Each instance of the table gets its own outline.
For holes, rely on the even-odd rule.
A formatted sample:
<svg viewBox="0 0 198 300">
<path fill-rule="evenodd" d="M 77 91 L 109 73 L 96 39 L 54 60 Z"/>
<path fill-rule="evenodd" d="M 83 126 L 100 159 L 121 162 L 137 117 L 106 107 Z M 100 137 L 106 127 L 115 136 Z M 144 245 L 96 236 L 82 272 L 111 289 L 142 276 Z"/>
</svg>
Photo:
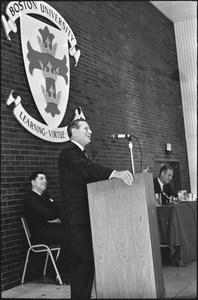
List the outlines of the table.
<svg viewBox="0 0 198 300">
<path fill-rule="evenodd" d="M 183 266 L 192 261 L 197 259 L 197 201 L 189 201 L 187 202 L 182 202 L 175 204 L 165 205 L 156 207 L 157 218 L 158 222 L 159 236 L 161 245 L 166 245 L 170 246 L 170 258 L 173 265 Z"/>
</svg>

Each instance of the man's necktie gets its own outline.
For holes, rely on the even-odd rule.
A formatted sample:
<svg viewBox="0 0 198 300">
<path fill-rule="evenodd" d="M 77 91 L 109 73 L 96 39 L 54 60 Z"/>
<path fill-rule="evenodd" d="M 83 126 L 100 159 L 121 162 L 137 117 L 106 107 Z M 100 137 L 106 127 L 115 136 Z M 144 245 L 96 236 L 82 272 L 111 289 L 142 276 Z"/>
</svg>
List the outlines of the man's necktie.
<svg viewBox="0 0 198 300">
<path fill-rule="evenodd" d="M 89 157 L 85 150 L 83 150 L 83 152 L 85 155 L 88 161 L 90 161 Z"/>
<path fill-rule="evenodd" d="M 165 185 L 163 185 L 162 192 L 162 194 L 164 198 L 165 203 L 168 204 L 170 200 L 169 196 L 165 193 Z"/>
</svg>

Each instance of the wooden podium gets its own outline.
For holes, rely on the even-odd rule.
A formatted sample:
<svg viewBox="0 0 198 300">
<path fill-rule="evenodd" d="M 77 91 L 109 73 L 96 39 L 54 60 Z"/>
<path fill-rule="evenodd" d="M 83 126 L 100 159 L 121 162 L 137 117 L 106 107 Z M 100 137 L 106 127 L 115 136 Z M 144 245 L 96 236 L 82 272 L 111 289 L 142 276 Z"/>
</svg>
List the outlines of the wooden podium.
<svg viewBox="0 0 198 300">
<path fill-rule="evenodd" d="M 133 185 L 129 187 L 121 179 L 114 179 L 88 184 L 88 194 L 93 244 L 95 265 L 95 274 L 96 294 L 97 298 L 165 298 L 165 293 L 162 269 L 160 246 L 153 185 L 153 178 L 151 174 L 145 173 L 135 174 Z"/>
</svg>

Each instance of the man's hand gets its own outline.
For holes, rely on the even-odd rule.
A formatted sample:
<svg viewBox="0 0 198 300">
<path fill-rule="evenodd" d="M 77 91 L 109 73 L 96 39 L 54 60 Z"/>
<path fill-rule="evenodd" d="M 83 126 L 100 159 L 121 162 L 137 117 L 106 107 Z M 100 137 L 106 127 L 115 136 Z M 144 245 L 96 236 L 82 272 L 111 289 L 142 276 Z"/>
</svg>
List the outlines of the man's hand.
<svg viewBox="0 0 198 300">
<path fill-rule="evenodd" d="M 133 181 L 133 177 L 132 173 L 127 170 L 123 171 L 116 171 L 116 169 L 113 173 L 111 178 L 117 178 L 122 179 L 125 183 L 126 184 L 130 186 L 132 185 Z"/>
<path fill-rule="evenodd" d="M 61 222 L 59 218 L 52 220 L 47 220 L 47 222 L 52 223 L 61 223 Z"/>
</svg>

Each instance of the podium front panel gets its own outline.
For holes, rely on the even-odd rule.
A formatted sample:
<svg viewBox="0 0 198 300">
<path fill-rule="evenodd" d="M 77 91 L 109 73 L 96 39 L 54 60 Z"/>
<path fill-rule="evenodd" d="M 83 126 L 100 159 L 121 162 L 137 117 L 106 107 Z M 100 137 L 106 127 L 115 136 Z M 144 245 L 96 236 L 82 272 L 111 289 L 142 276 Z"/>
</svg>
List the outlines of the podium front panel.
<svg viewBox="0 0 198 300">
<path fill-rule="evenodd" d="M 129 187 L 121 179 L 113 179 L 90 184 L 87 185 L 88 189 L 88 193 L 91 225 L 95 266 L 95 272 L 96 290 L 97 298 L 158 298 L 164 294 L 164 289 L 162 271 L 156 269 L 154 262 L 154 254 L 150 229 L 150 222 L 147 204 L 148 184 L 145 184 L 145 180 L 149 174 L 136 174 L 134 180 L 133 185 Z M 158 261 L 157 268 L 162 267 Z M 158 234 L 157 230 L 154 234 Z M 156 277 L 155 271 L 158 273 Z M 160 251 L 160 247 L 159 249 L 155 251 Z M 159 252 L 157 256 L 159 258 Z"/>
</svg>

